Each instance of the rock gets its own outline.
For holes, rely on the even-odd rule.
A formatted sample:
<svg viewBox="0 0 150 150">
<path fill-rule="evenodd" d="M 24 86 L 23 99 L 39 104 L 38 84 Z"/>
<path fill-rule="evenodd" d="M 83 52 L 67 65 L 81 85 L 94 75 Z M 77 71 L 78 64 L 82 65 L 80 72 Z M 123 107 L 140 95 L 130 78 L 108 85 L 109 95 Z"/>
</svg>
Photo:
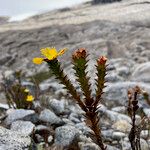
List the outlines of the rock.
<svg viewBox="0 0 150 150">
<path fill-rule="evenodd" d="M 63 85 L 62 85 L 55 81 L 51 79 L 49 79 L 44 81 L 39 85 L 41 90 L 44 91 L 45 91 L 49 89 L 53 89 L 55 91 L 63 89 Z"/>
<path fill-rule="evenodd" d="M 8 23 L 9 17 L 2 17 L 1 15 L 0 20 L 0 25 L 5 24 L 7 21 Z"/>
<path fill-rule="evenodd" d="M 46 122 L 52 125 L 63 125 L 64 123 L 58 116 L 57 117 L 55 113 L 48 109 L 44 109 L 40 114 L 39 118 L 41 121 Z"/>
<path fill-rule="evenodd" d="M 150 85 L 148 84 L 147 84 L 140 82 L 119 82 L 115 83 L 109 83 L 107 87 L 105 89 L 104 97 L 107 103 L 107 105 L 112 106 L 110 107 L 118 105 L 122 106 L 126 106 L 128 98 L 127 95 L 127 91 L 131 88 L 133 88 L 138 85 L 139 87 L 148 92 L 150 92 Z"/>
<path fill-rule="evenodd" d="M 82 134 L 80 134 L 78 138 L 78 141 L 86 143 L 92 143 L 92 139 L 89 137 Z"/>
<path fill-rule="evenodd" d="M 94 143 L 88 143 L 80 142 L 78 143 L 80 150 L 100 150 L 99 146 Z"/>
<path fill-rule="evenodd" d="M 135 66 L 135 62 L 131 59 L 123 58 L 114 58 L 116 59 L 111 59 L 107 62 L 110 64 L 110 67 L 108 65 L 108 69 L 111 67 L 113 72 L 113 70 L 116 71 L 118 73 L 122 70 L 126 70 L 127 68 L 127 72 L 131 73 L 132 72 L 132 68 Z"/>
<path fill-rule="evenodd" d="M 28 121 L 18 121 L 20 120 L 13 122 L 11 125 L 11 130 L 16 131 L 17 131 L 24 134 L 25 135 L 31 135 L 31 133 L 32 133 L 35 126 L 34 124 Z"/>
<path fill-rule="evenodd" d="M 148 144 L 145 140 L 141 138 L 140 141 L 142 150 L 149 150 L 149 148 L 150 148 Z"/>
<path fill-rule="evenodd" d="M 49 102 L 50 107 L 51 107 L 56 114 L 59 115 L 65 112 L 65 101 L 63 100 L 51 99 Z"/>
<path fill-rule="evenodd" d="M 120 2 L 122 0 L 93 0 L 92 3 L 93 4 L 106 3 L 107 3 L 118 2 L 116 1 Z"/>
<path fill-rule="evenodd" d="M 46 126 L 42 125 L 39 125 L 35 127 L 35 131 L 48 130 L 50 129 Z"/>
<path fill-rule="evenodd" d="M 146 140 L 147 140 L 149 135 L 149 131 L 147 130 L 142 130 L 140 135 L 141 137 L 142 138 Z"/>
<path fill-rule="evenodd" d="M 4 104 L 0 103 L 0 111 L 6 110 L 10 108 L 9 107 L 7 104 Z"/>
<path fill-rule="evenodd" d="M 131 127 L 131 125 L 128 121 L 124 120 L 119 120 L 112 125 L 112 126 L 114 130 L 124 132 L 125 133 L 130 131 Z"/>
<path fill-rule="evenodd" d="M 131 145 L 127 136 L 126 138 L 125 136 L 124 140 L 121 141 L 122 146 L 123 150 L 131 150 Z"/>
<path fill-rule="evenodd" d="M 110 40 L 112 41 L 107 41 L 106 46 L 107 44 L 108 52 L 107 56 L 108 54 L 108 58 L 119 58 L 126 55 L 126 49 L 124 45 L 120 45 L 117 41 L 114 41 Z"/>
<path fill-rule="evenodd" d="M 22 118 L 23 121 L 30 121 L 34 124 L 37 124 L 39 121 L 39 115 L 36 113 L 29 115 Z"/>
<path fill-rule="evenodd" d="M 143 110 L 146 115 L 146 116 L 150 118 L 150 109 L 146 108 L 143 109 Z"/>
<path fill-rule="evenodd" d="M 146 50 L 142 52 L 141 55 L 141 56 L 148 57 L 149 62 L 150 60 L 150 51 L 148 50 Z"/>
<path fill-rule="evenodd" d="M 75 123 L 80 123 L 81 121 L 80 122 L 78 114 L 74 113 L 71 113 L 69 116 L 69 120 L 70 120 Z"/>
<path fill-rule="evenodd" d="M 2 127 L 0 127 L 0 150 L 17 150 L 15 149 L 20 150 L 28 150 L 30 145 L 31 145 L 31 141 L 30 137 L 19 132 L 14 131 L 6 129 Z"/>
<path fill-rule="evenodd" d="M 136 81 L 143 82 L 147 82 L 145 83 L 150 82 L 150 75 L 149 77 L 150 73 L 150 62 L 145 62 L 147 63 L 143 63 L 139 65 L 137 65 L 137 66 L 132 74 L 131 80 Z"/>
<path fill-rule="evenodd" d="M 11 125 L 12 123 L 13 122 L 17 120 L 19 120 L 23 118 L 31 115 L 35 113 L 35 111 L 33 110 L 17 109 L 15 111 L 14 109 L 10 109 L 7 111 L 7 115 L 8 115 L 6 119 L 5 120 L 5 124 L 7 125 Z"/>
<path fill-rule="evenodd" d="M 107 146 L 107 150 L 120 150 L 118 148 L 108 145 Z"/>
<path fill-rule="evenodd" d="M 113 140 L 112 139 L 113 130 L 111 129 L 107 129 L 109 130 L 102 130 L 102 136 L 103 136 L 105 140 L 109 141 Z"/>
<path fill-rule="evenodd" d="M 3 65 L 8 63 L 8 61 L 12 59 L 12 56 L 8 54 L 4 55 L 3 54 L 0 58 L 0 64 Z"/>
<path fill-rule="evenodd" d="M 115 107 L 111 109 L 113 111 L 124 114 L 126 113 L 127 109 L 125 106 L 117 106 L 119 107 Z"/>
<path fill-rule="evenodd" d="M 48 142 L 51 143 L 53 142 L 53 136 L 50 135 L 48 138 Z"/>
<path fill-rule="evenodd" d="M 76 138 L 79 136 L 80 132 L 78 129 L 73 126 L 65 125 L 67 126 L 64 126 L 56 128 L 55 133 L 55 139 L 54 141 L 56 145 L 59 144 L 57 145 L 61 145 L 65 147 L 70 145 L 75 139 Z"/>
<path fill-rule="evenodd" d="M 81 132 L 85 135 L 89 135 L 89 132 L 91 132 L 91 129 L 88 127 L 87 126 L 85 122 L 83 122 L 75 124 L 75 127 L 81 131 L 83 131 Z"/>
<path fill-rule="evenodd" d="M 109 118 L 111 122 L 116 122 L 122 120 L 124 120 L 128 122 L 132 122 L 131 121 L 130 117 L 129 117 L 126 115 L 115 112 L 108 110 L 105 112 L 105 116 Z"/>
<path fill-rule="evenodd" d="M 128 138 L 126 136 L 126 139 L 125 137 L 123 141 L 122 139 L 122 146 L 124 150 L 131 150 L 131 146 Z M 141 138 L 140 141 L 142 150 L 149 150 L 149 148 L 148 144 L 145 140 Z"/>
<path fill-rule="evenodd" d="M 118 75 L 125 78 L 129 76 L 130 72 L 129 68 L 125 66 L 121 67 L 117 69 L 118 73 Z"/>
<path fill-rule="evenodd" d="M 108 73 L 105 79 L 106 79 L 107 82 L 116 82 L 123 81 L 123 78 L 120 77 L 117 73 L 118 72 L 110 71 L 112 72 L 108 72 Z"/>
<path fill-rule="evenodd" d="M 117 141 L 122 139 L 127 136 L 125 135 L 127 134 L 125 134 L 121 132 L 113 132 L 112 138 L 114 139 L 112 140 L 117 140 Z"/>
<path fill-rule="evenodd" d="M 74 125 L 74 123 L 70 120 L 67 118 L 62 118 L 62 120 L 63 120 L 65 124 L 70 125 Z"/>
</svg>

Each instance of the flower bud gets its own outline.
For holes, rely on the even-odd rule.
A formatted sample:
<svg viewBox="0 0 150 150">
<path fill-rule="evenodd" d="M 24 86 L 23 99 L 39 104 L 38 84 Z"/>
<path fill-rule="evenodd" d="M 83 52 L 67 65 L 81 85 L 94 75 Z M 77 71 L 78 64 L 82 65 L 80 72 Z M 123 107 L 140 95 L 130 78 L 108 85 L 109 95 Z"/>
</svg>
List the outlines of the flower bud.
<svg viewBox="0 0 150 150">
<path fill-rule="evenodd" d="M 98 64 L 103 65 L 106 63 L 107 59 L 105 56 L 102 56 L 97 60 Z"/>
<path fill-rule="evenodd" d="M 85 48 L 81 48 L 79 49 L 73 53 L 72 57 L 74 60 L 77 59 L 82 58 L 86 58 L 86 49 Z"/>
</svg>

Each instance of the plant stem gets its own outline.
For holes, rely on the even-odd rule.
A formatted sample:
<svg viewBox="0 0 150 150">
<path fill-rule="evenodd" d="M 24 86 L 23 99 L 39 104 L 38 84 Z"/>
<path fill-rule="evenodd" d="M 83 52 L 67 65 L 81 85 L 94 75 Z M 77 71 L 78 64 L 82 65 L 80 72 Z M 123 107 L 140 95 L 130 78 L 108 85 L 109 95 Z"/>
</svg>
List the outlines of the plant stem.
<svg viewBox="0 0 150 150">
<path fill-rule="evenodd" d="M 77 101 L 79 105 L 82 109 L 82 110 L 87 111 L 87 109 L 84 104 L 80 99 L 80 97 L 72 84 L 68 78 L 67 75 L 65 75 L 62 69 L 61 69 L 59 61 L 56 59 L 50 61 L 46 60 L 44 60 L 48 63 L 50 70 L 51 68 L 52 73 L 57 77 L 55 78 L 59 80 L 61 84 L 63 84 L 68 91 L 69 91 L 73 98 Z"/>
</svg>

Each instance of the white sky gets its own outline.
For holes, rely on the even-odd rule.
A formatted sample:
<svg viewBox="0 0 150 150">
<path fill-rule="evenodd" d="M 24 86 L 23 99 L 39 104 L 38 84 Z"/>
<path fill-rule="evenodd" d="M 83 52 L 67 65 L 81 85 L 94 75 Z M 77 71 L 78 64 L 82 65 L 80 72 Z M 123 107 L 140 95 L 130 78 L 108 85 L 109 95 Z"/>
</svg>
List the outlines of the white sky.
<svg viewBox="0 0 150 150">
<path fill-rule="evenodd" d="M 23 15 L 34 14 L 36 13 L 45 11 L 50 10 L 57 8 L 60 8 L 73 5 L 81 2 L 88 1 L 90 0 L 0 0 L 0 16 L 14 16 Z"/>
</svg>

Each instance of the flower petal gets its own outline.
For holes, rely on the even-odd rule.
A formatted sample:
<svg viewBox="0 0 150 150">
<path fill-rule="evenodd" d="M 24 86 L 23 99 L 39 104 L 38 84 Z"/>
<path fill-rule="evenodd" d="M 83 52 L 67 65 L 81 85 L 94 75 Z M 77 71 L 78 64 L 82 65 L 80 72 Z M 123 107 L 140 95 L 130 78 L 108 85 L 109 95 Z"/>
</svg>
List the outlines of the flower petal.
<svg viewBox="0 0 150 150">
<path fill-rule="evenodd" d="M 43 62 L 43 58 L 33 58 L 33 60 L 32 60 L 34 64 L 41 64 Z"/>
<path fill-rule="evenodd" d="M 29 89 L 26 88 L 24 91 L 24 92 L 29 93 Z"/>
<path fill-rule="evenodd" d="M 26 99 L 26 101 L 31 102 L 35 99 L 34 98 L 32 95 L 28 95 Z"/>
<path fill-rule="evenodd" d="M 53 47 L 54 48 L 47 48 L 41 49 L 41 52 L 47 59 L 52 60 L 56 58 L 58 53 L 57 54 L 57 50 Z"/>
<path fill-rule="evenodd" d="M 58 57 L 60 55 L 63 55 L 67 50 L 67 48 L 63 48 L 65 49 L 61 49 L 58 53 Z"/>
</svg>

